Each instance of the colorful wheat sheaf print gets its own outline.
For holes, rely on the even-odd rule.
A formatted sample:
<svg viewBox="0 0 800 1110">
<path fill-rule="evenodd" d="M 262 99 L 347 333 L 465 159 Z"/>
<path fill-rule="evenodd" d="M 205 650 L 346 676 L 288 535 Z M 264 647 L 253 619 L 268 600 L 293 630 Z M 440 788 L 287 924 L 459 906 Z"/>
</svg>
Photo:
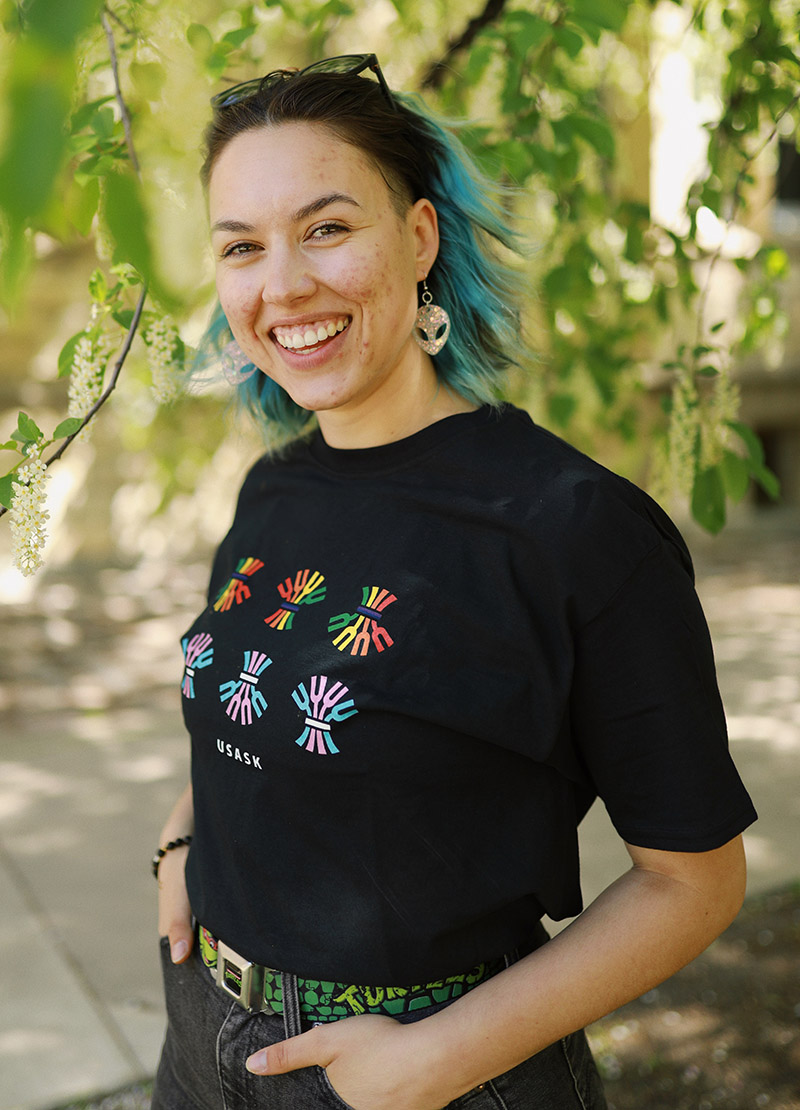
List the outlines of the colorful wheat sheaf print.
<svg viewBox="0 0 800 1110">
<path fill-rule="evenodd" d="M 291 695 L 299 708 L 305 715 L 304 728 L 295 743 L 308 751 L 320 754 L 339 754 L 339 749 L 334 742 L 331 734 L 333 722 L 341 722 L 357 713 L 353 698 L 347 699 L 350 689 L 339 681 L 332 681 L 326 676 L 314 676 L 310 679 L 309 688 L 301 682 Z"/>
<path fill-rule="evenodd" d="M 349 648 L 351 654 L 365 656 L 373 646 L 379 653 L 393 645 L 394 641 L 382 624 L 385 609 L 398 599 L 389 590 L 376 586 L 362 587 L 362 603 L 357 608 L 355 613 L 342 613 L 330 619 L 328 626 L 328 632 L 340 631 L 332 641 L 339 651 Z"/>
<path fill-rule="evenodd" d="M 268 704 L 262 693 L 256 688 L 260 677 L 264 670 L 271 665 L 272 660 L 263 653 L 256 651 L 244 651 L 244 667 L 237 678 L 219 685 L 220 701 L 227 702 L 226 713 L 232 720 L 248 726 L 252 723 L 254 710 L 258 719 L 267 708 Z"/>
<path fill-rule="evenodd" d="M 245 557 L 238 562 L 236 570 L 218 595 L 213 605 L 214 611 L 223 612 L 229 610 L 235 604 L 240 604 L 251 596 L 249 581 L 250 577 L 263 567 L 263 562 L 255 557 Z"/>
<path fill-rule="evenodd" d="M 297 572 L 293 579 L 288 577 L 276 587 L 282 599 L 281 605 L 275 612 L 265 619 L 265 623 L 278 630 L 291 630 L 294 617 L 302 605 L 311 605 L 323 600 L 326 595 L 326 588 L 323 584 L 325 580 L 324 575 L 317 571 L 311 572 L 308 568 Z"/>
<path fill-rule="evenodd" d="M 198 633 L 190 638 L 184 637 L 181 642 L 184 655 L 185 665 L 182 683 L 182 692 L 185 697 L 191 699 L 195 697 L 195 691 L 194 680 L 196 671 L 210 665 L 213 661 L 213 649 L 212 636 L 207 633 Z"/>
</svg>

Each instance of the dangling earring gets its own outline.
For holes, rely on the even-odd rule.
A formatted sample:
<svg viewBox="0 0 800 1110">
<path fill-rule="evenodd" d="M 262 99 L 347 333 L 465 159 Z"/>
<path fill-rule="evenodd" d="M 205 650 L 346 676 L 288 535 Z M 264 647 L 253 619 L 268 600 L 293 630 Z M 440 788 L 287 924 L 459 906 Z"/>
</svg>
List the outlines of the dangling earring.
<svg viewBox="0 0 800 1110">
<path fill-rule="evenodd" d="M 441 306 L 433 304 L 433 298 L 428 288 L 426 280 L 423 279 L 422 305 L 418 309 L 415 322 L 414 338 L 420 347 L 431 356 L 439 353 L 447 342 L 450 331 L 450 320 L 448 314 Z"/>
<path fill-rule="evenodd" d="M 240 348 L 237 342 L 233 340 L 226 345 L 220 352 L 220 362 L 223 375 L 231 385 L 238 385 L 247 380 L 256 372 L 257 368 Z"/>
</svg>

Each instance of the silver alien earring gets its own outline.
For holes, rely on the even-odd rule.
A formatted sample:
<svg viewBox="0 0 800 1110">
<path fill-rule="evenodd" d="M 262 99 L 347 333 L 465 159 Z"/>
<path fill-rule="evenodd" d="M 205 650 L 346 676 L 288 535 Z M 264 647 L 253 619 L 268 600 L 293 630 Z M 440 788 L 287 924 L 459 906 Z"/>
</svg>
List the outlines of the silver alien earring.
<svg viewBox="0 0 800 1110">
<path fill-rule="evenodd" d="M 230 384 L 236 386 L 247 380 L 256 372 L 257 368 L 240 348 L 237 342 L 233 340 L 226 345 L 220 352 L 220 363 L 223 375 Z"/>
<path fill-rule="evenodd" d="M 423 279 L 422 303 L 418 310 L 415 321 L 414 337 L 419 346 L 428 354 L 435 355 L 441 351 L 448 339 L 451 325 L 448 314 L 441 306 L 433 304 L 433 298 L 428 288 L 426 280 Z"/>
</svg>

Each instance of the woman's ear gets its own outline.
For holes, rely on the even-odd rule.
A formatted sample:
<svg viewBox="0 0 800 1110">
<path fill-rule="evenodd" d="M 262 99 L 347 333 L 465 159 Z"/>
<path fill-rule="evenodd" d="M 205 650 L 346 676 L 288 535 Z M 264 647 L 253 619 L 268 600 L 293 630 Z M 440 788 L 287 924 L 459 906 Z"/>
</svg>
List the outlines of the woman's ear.
<svg viewBox="0 0 800 1110">
<path fill-rule="evenodd" d="M 416 278 L 418 282 L 426 278 L 432 267 L 438 254 L 439 243 L 438 219 L 436 210 L 431 202 L 425 198 L 421 198 L 414 204 L 409 215 L 412 225 L 416 247 L 415 259 L 416 263 Z"/>
</svg>

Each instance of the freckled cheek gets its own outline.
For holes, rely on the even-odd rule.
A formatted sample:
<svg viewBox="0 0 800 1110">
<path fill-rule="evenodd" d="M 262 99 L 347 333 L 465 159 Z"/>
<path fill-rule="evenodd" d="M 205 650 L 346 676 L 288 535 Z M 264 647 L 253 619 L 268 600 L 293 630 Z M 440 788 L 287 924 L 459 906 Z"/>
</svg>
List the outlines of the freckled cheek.
<svg viewBox="0 0 800 1110">
<path fill-rule="evenodd" d="M 217 280 L 217 290 L 221 305 L 226 316 L 231 324 L 246 326 L 254 319 L 260 305 L 260 299 L 257 293 L 235 283 Z"/>
</svg>

